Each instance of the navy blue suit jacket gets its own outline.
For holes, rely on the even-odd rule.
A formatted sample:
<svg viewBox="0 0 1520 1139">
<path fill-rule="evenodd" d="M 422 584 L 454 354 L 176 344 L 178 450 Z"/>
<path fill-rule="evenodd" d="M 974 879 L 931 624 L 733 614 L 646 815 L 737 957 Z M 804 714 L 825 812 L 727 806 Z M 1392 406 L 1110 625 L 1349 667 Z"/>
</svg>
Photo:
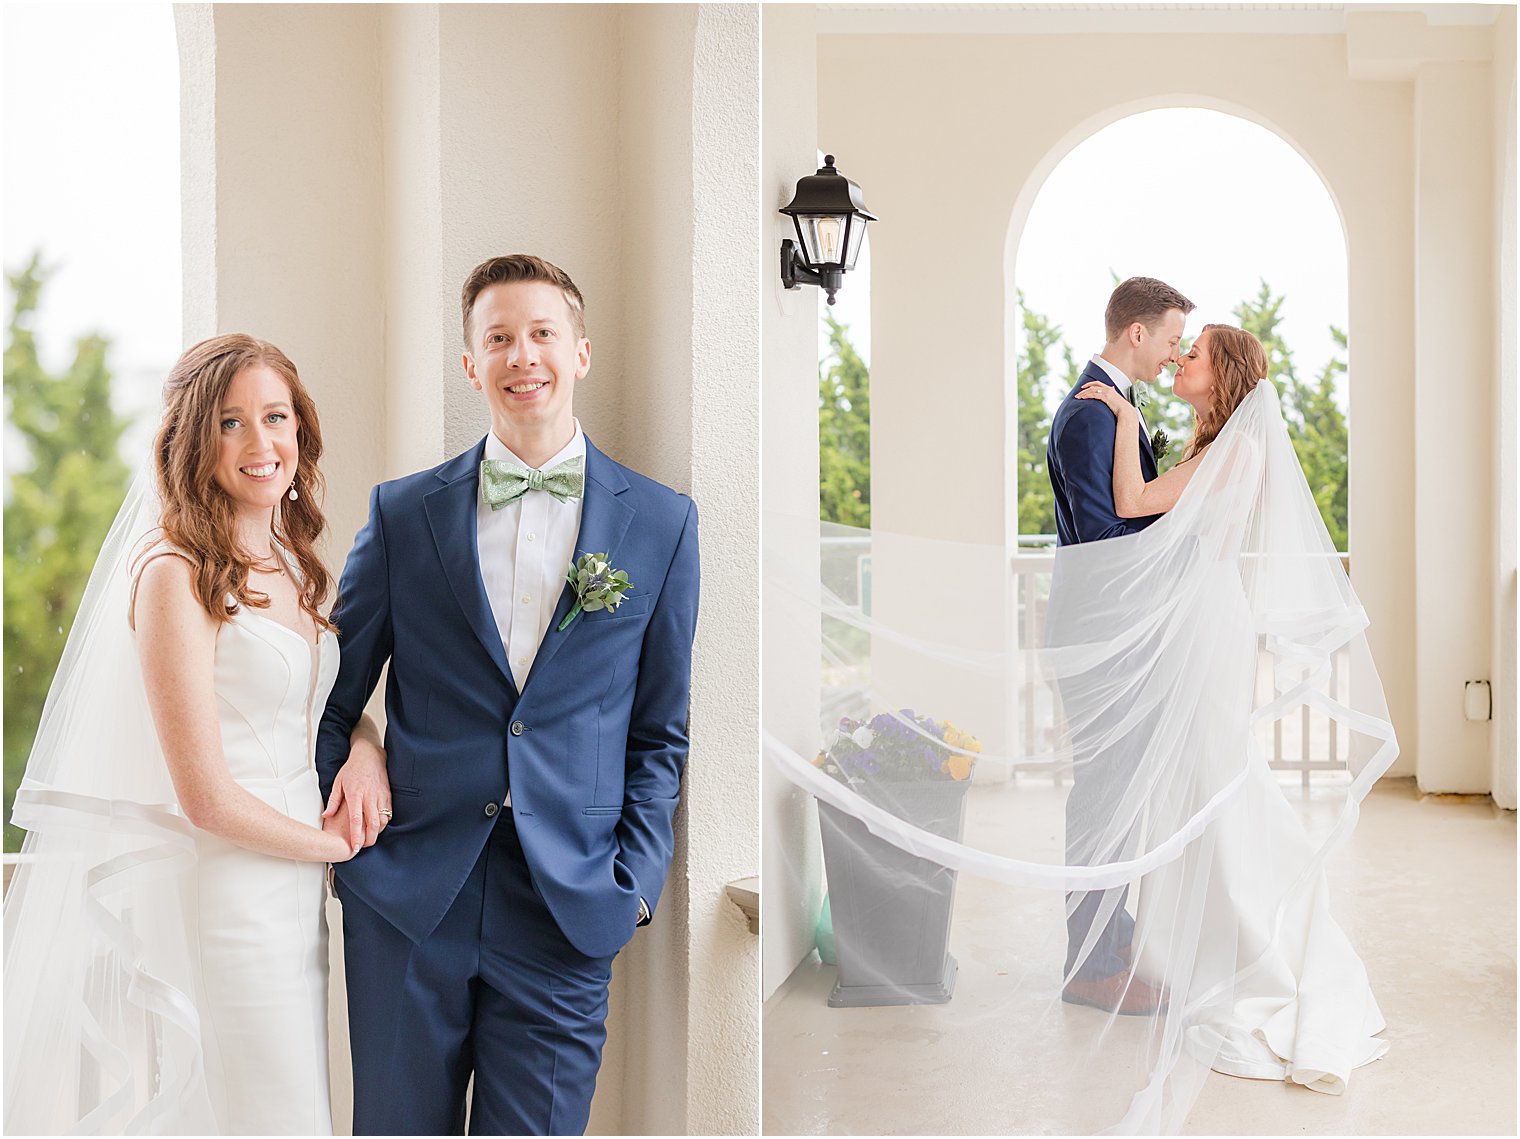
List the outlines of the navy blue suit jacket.
<svg viewBox="0 0 1520 1139">
<path fill-rule="evenodd" d="M 1078 400 L 1074 394 L 1093 379 L 1118 389 L 1104 370 L 1091 361 L 1058 407 L 1052 423 L 1047 446 L 1047 469 L 1054 492 L 1058 547 L 1140 532 L 1161 515 L 1124 519 L 1115 514 L 1112 480 L 1117 418 L 1100 400 Z M 1157 478 L 1157 467 L 1151 445 L 1142 427 L 1139 432 L 1142 475 L 1147 483 Z"/>
<path fill-rule="evenodd" d="M 640 896 L 655 910 L 673 851 L 672 822 L 687 750 L 691 652 L 698 607 L 697 511 L 692 500 L 620 465 L 587 442 L 582 522 L 574 553 L 604 552 L 633 582 L 617 610 L 582 613 L 563 633 L 556 628 L 575 600 L 568 584 L 520 693 L 513 680 L 481 578 L 476 547 L 478 475 L 485 439 L 478 446 L 438 467 L 377 486 L 341 579 L 333 618 L 341 633 L 340 670 L 319 729 L 316 761 L 325 798 L 348 753 L 350 734 L 388 661 L 386 750 L 395 814 L 375 845 L 335 869 L 341 883 L 418 944 L 439 924 L 483 850 L 507 794 L 533 882 L 567 940 L 589 957 L 609 956 L 627 942 L 637 924 Z"/>
</svg>

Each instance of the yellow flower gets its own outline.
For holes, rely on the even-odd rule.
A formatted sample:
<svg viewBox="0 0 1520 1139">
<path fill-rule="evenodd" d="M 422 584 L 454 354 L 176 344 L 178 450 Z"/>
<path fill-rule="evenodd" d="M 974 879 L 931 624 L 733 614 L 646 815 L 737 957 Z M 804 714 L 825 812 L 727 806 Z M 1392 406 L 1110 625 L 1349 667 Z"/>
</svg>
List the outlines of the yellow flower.
<svg viewBox="0 0 1520 1139">
<path fill-rule="evenodd" d="M 827 752 L 820 751 L 816 757 L 812 760 L 812 765 L 816 767 L 822 767 L 827 761 Z"/>
<path fill-rule="evenodd" d="M 943 768 L 955 781 L 962 781 L 967 779 L 971 773 L 973 761 L 967 756 L 955 754 L 947 758 L 944 763 Z"/>
</svg>

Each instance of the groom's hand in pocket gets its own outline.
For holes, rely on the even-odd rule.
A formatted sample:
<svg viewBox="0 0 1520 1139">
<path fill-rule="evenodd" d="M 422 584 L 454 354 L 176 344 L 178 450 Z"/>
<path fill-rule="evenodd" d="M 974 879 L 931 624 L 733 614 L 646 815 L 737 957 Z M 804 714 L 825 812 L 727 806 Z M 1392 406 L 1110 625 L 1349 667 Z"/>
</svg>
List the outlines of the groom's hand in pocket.
<svg viewBox="0 0 1520 1139">
<path fill-rule="evenodd" d="M 348 834 L 353 851 L 373 845 L 391 817 L 392 805 L 384 751 L 373 723 L 366 716 L 361 718 L 352 735 L 349 757 L 337 774 L 323 816 L 324 820 L 336 817 L 346 818 Z"/>
</svg>

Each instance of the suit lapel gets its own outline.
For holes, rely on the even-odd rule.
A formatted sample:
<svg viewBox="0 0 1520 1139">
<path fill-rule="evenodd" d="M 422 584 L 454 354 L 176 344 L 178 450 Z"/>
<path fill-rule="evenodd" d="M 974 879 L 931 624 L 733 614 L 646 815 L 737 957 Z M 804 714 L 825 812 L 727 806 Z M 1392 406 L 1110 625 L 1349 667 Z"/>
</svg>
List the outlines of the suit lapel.
<svg viewBox="0 0 1520 1139">
<path fill-rule="evenodd" d="M 1094 380 L 1106 384 L 1117 391 L 1118 387 L 1107 373 L 1097 363 L 1089 361 L 1080 376 L 1077 384 L 1072 390 L 1072 396 L 1087 383 Z M 1140 439 L 1140 450 L 1145 464 L 1150 468 L 1146 482 L 1157 477 L 1157 465 L 1150 439 L 1145 430 L 1143 416 L 1138 430 Z"/>
<path fill-rule="evenodd" d="M 480 444 L 441 468 L 437 477 L 445 484 L 423 496 L 423 504 L 445 576 L 470 628 L 492 659 L 515 696 L 517 691 L 480 573 L 477 545 L 477 504 L 480 462 L 484 452 L 484 437 Z"/>
<path fill-rule="evenodd" d="M 1150 438 L 1146 433 L 1143 418 L 1139 428 L 1141 453 L 1149 467 L 1151 479 L 1156 476 L 1156 461 Z"/>
<path fill-rule="evenodd" d="M 586 477 L 580 528 L 573 554 L 575 560 L 587 553 L 605 553 L 614 568 L 618 568 L 618 548 L 636 512 L 634 508 L 619 497 L 629 486 L 619 466 L 595 448 L 588 437 L 586 441 Z M 545 668 L 563 645 L 586 620 L 582 614 L 561 632 L 558 627 L 574 605 L 575 593 L 567 582 L 562 591 L 548 629 L 535 657 L 524 688 Z"/>
</svg>

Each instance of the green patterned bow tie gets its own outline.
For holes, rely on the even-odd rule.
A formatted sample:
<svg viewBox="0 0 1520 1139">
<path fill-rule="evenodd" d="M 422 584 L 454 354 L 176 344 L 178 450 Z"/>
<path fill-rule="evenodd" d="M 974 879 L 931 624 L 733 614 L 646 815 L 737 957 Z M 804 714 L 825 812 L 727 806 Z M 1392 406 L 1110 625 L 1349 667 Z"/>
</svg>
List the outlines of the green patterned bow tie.
<svg viewBox="0 0 1520 1139">
<path fill-rule="evenodd" d="M 561 502 L 582 497 L 584 484 L 584 457 L 578 456 L 546 470 L 534 470 L 508 460 L 484 459 L 480 466 L 480 478 L 485 500 L 494 510 L 521 497 L 530 490 L 545 490 Z"/>
</svg>

